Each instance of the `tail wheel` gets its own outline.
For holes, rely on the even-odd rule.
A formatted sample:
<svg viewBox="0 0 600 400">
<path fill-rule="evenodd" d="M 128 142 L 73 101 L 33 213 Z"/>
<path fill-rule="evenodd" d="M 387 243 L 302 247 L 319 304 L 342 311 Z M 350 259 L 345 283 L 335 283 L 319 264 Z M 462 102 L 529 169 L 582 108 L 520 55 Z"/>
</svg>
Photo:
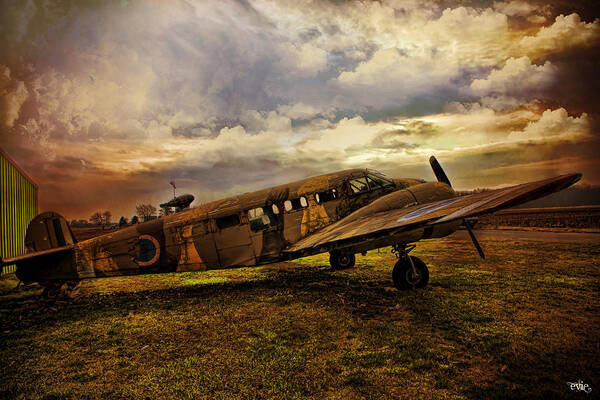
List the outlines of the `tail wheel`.
<svg viewBox="0 0 600 400">
<path fill-rule="evenodd" d="M 67 281 L 63 282 L 57 282 L 45 287 L 42 293 L 42 297 L 47 300 L 72 300 L 78 295 L 80 287 L 80 281 Z"/>
<path fill-rule="evenodd" d="M 353 267 L 355 264 L 355 255 L 351 253 L 343 253 L 338 251 L 330 252 L 330 259 L 329 259 L 332 269 L 337 270 L 347 269 Z"/>
<path fill-rule="evenodd" d="M 393 269 L 392 274 L 394 285 L 398 290 L 406 290 L 416 288 L 422 288 L 427 285 L 429 278 L 429 272 L 425 263 L 420 258 L 413 256 L 409 256 L 414 266 L 414 271 L 408 258 L 404 257 L 398 260 Z"/>
<path fill-rule="evenodd" d="M 45 287 L 42 292 L 42 297 L 47 300 L 57 300 L 60 295 L 61 289 L 61 285 L 59 284 L 53 284 Z"/>
</svg>

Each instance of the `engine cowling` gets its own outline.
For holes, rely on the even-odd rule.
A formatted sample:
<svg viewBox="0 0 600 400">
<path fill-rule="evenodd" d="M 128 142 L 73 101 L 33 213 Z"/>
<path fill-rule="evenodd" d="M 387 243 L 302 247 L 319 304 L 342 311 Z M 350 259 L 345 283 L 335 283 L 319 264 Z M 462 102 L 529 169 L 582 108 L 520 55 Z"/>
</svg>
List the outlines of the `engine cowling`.
<svg viewBox="0 0 600 400">
<path fill-rule="evenodd" d="M 428 182 L 411 186 L 407 188 L 395 191 L 377 199 L 368 205 L 358 210 L 346 217 L 346 220 L 350 221 L 372 215 L 379 212 L 388 211 L 395 209 L 447 199 L 455 197 L 455 193 L 453 189 L 446 184 L 438 182 Z"/>
</svg>

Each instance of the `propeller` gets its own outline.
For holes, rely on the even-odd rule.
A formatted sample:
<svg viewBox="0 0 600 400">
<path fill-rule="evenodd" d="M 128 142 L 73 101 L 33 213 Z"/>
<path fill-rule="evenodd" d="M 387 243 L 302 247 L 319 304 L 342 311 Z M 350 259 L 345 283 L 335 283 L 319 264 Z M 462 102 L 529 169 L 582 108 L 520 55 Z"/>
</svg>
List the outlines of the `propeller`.
<svg viewBox="0 0 600 400">
<path fill-rule="evenodd" d="M 436 156 L 431 156 L 429 160 L 431 166 L 436 177 L 438 181 L 446 184 L 451 187 L 453 187 L 452 186 L 448 178 L 443 169 L 435 157 Z"/>
<path fill-rule="evenodd" d="M 471 218 L 467 219 L 463 219 L 463 223 L 466 228 L 473 243 L 479 255 L 483 259 L 485 259 L 485 255 L 472 229 L 477 222 L 477 218 Z M 438 181 L 452 187 L 451 183 L 443 169 L 435 157 L 436 156 L 431 156 L 429 160 L 430 164 L 435 175 Z"/>
</svg>

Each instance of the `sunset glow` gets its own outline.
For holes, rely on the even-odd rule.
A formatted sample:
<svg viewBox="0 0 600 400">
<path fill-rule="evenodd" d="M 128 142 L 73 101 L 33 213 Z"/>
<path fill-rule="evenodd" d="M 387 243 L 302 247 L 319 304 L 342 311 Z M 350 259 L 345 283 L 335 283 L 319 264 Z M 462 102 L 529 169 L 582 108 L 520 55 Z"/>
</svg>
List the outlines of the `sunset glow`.
<svg viewBox="0 0 600 400">
<path fill-rule="evenodd" d="M 201 203 L 341 169 L 361 167 L 378 169 L 391 176 L 435 179 L 426 160 L 434 153 L 457 188 L 496 187 L 549 177 L 568 172 L 583 172 L 583 184 L 600 184 L 598 112 L 600 21 L 594 11 L 564 2 L 512 1 L 425 2 L 421 1 L 359 2 L 299 1 L 123 1 L 79 2 L 11 2 L 3 7 L 0 19 L 0 145 L 40 183 L 40 210 L 55 210 L 69 219 L 86 218 L 100 209 L 131 218 L 138 202 L 160 203 L 172 198 L 171 180 L 177 182 L 177 193 L 192 193 Z"/>
</svg>

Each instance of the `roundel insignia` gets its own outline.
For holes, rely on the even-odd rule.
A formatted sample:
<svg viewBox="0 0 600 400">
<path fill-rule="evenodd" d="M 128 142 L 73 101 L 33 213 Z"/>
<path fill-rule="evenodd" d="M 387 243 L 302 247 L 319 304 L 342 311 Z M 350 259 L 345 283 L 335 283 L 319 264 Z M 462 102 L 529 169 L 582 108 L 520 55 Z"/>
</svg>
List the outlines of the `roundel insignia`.
<svg viewBox="0 0 600 400">
<path fill-rule="evenodd" d="M 134 260 L 138 265 L 143 267 L 152 265 L 159 259 L 160 255 L 160 245 L 156 238 L 150 235 L 140 235 L 138 239 L 138 254 Z"/>
</svg>

